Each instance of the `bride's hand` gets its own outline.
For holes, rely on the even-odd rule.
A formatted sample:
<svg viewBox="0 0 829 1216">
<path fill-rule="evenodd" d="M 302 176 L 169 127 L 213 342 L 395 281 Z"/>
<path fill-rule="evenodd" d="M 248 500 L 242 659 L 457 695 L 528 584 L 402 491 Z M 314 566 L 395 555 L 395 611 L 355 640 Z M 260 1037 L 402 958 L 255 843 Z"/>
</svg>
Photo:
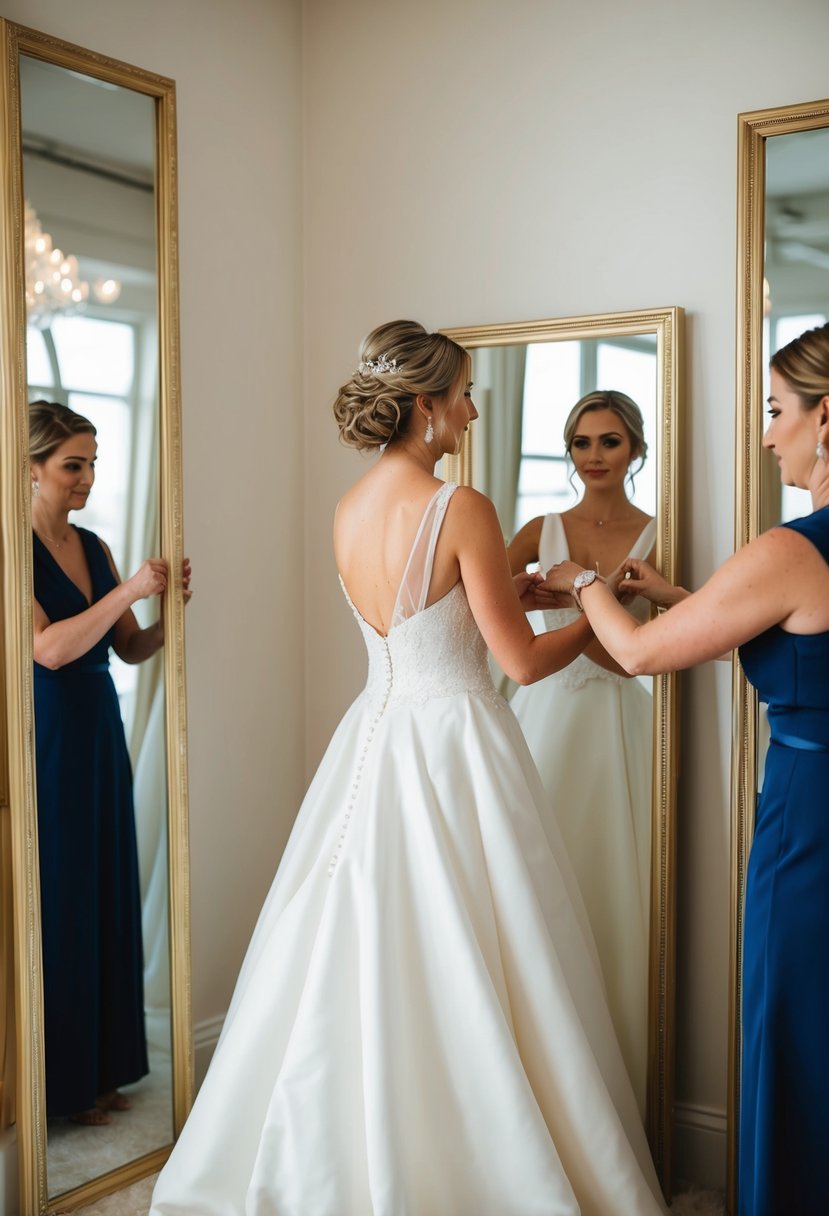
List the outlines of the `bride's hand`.
<svg viewBox="0 0 829 1216">
<path fill-rule="evenodd" d="M 541 584 L 543 576 L 538 571 L 534 572 L 522 571 L 513 576 L 513 580 L 517 595 L 525 612 L 535 611 L 539 606 L 536 599 L 536 588 Z"/>
</svg>

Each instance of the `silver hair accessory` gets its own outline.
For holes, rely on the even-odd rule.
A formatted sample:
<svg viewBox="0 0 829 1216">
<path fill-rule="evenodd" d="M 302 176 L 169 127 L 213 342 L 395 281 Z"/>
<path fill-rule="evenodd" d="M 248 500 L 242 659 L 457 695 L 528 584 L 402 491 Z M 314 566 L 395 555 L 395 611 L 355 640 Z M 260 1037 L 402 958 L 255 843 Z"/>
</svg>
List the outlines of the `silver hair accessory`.
<svg viewBox="0 0 829 1216">
<path fill-rule="evenodd" d="M 819 459 L 826 459 L 826 450 L 822 442 L 818 441 L 816 448 L 816 457 Z"/>
<path fill-rule="evenodd" d="M 362 360 L 358 368 L 358 373 L 365 375 L 390 374 L 395 374 L 399 371 L 397 359 L 389 359 L 386 354 L 382 354 L 376 359 Z"/>
<path fill-rule="evenodd" d="M 37 479 L 33 479 L 32 484 L 32 491 L 34 496 L 39 496 L 40 490 L 39 482 Z"/>
<path fill-rule="evenodd" d="M 434 437 L 434 432 L 432 420 L 430 416 L 427 420 L 427 425 L 424 434 L 424 440 L 427 445 L 433 441 Z"/>
</svg>

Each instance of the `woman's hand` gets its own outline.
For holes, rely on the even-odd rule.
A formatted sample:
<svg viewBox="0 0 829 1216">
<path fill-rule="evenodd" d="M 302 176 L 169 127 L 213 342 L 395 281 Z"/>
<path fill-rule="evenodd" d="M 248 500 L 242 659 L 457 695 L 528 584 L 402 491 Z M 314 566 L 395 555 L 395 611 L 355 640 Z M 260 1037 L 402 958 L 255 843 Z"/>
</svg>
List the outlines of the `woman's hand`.
<svg viewBox="0 0 829 1216">
<path fill-rule="evenodd" d="M 540 572 L 521 571 L 513 576 L 513 581 L 519 600 L 524 611 L 528 612 L 536 610 L 538 606 L 536 600 L 536 589 L 542 581 L 543 577 Z"/>
<path fill-rule="evenodd" d="M 151 558 L 144 561 L 137 571 L 127 580 L 126 584 L 133 600 L 148 598 L 154 595 L 162 595 L 167 588 L 168 580 L 168 566 L 166 560 L 159 558 Z"/>
<path fill-rule="evenodd" d="M 571 561 L 565 561 L 552 566 L 547 572 L 543 584 L 543 590 L 561 595 L 572 596 L 574 578 L 583 571 L 583 567 Z"/>
<path fill-rule="evenodd" d="M 608 584 L 622 604 L 630 602 L 635 596 L 640 595 L 661 608 L 669 608 L 687 597 L 689 593 L 683 588 L 672 584 L 665 579 L 644 559 L 626 558 L 608 578 Z"/>
</svg>

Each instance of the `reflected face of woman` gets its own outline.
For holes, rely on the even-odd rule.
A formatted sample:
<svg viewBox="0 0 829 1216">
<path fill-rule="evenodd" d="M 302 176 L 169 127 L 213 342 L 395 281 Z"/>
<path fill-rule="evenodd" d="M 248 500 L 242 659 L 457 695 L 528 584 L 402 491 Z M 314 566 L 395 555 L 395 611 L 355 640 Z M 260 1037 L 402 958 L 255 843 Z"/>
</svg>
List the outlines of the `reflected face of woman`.
<svg viewBox="0 0 829 1216">
<path fill-rule="evenodd" d="M 81 433 L 71 437 L 58 446 L 46 460 L 31 465 L 33 477 L 39 482 L 39 497 L 54 511 L 69 511 L 82 509 L 85 505 L 94 482 L 97 445 L 95 437 L 90 433 Z"/>
<path fill-rule="evenodd" d="M 585 410 L 577 421 L 570 449 L 570 457 L 575 467 L 575 471 L 586 487 L 623 487 L 631 462 L 636 456 L 627 429 L 619 416 L 610 409 Z"/>
<path fill-rule="evenodd" d="M 814 466 L 816 458 L 815 452 L 819 409 L 809 410 L 804 409 L 800 397 L 788 384 L 782 375 L 772 367 L 770 374 L 770 395 L 768 399 L 770 420 L 763 438 L 763 446 L 773 451 L 779 465 L 782 484 L 807 489 L 809 476 Z"/>
<path fill-rule="evenodd" d="M 435 420 L 435 432 L 444 454 L 459 454 L 464 434 L 470 423 L 478 418 L 478 412 L 472 399 L 472 382 L 468 379 L 469 369 L 465 369 L 464 375 L 458 383 L 441 401 L 438 414 Z"/>
</svg>

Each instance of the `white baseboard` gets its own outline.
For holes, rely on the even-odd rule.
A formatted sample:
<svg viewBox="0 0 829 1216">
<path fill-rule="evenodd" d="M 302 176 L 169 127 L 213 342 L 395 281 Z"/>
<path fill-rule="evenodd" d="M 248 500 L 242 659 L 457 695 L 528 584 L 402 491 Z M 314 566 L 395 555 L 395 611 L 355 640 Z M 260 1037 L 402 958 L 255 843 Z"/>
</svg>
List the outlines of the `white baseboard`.
<svg viewBox="0 0 829 1216">
<path fill-rule="evenodd" d="M 687 1103 L 675 1105 L 674 1120 L 674 1177 L 700 1186 L 724 1191 L 726 1186 L 727 1160 L 727 1118 L 724 1110 Z"/>
<path fill-rule="evenodd" d="M 18 1164 L 16 1130 L 13 1126 L 0 1133 L 0 1216 L 18 1216 L 19 1207 L 18 1200 Z"/>
<path fill-rule="evenodd" d="M 225 1018 L 224 1014 L 194 1024 L 193 1032 L 194 1068 L 195 1091 L 198 1092 L 207 1070 L 220 1034 Z"/>
</svg>

